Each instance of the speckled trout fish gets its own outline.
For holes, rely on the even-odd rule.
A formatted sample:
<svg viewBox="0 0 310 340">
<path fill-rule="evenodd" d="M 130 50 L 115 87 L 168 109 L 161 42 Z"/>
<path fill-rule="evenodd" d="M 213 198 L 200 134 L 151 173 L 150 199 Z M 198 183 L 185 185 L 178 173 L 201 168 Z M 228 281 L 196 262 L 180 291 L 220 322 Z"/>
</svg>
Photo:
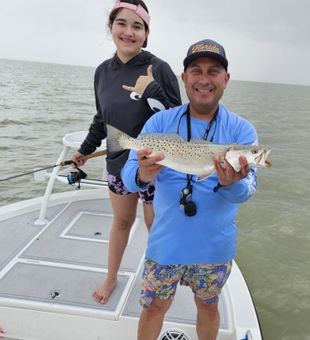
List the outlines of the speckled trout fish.
<svg viewBox="0 0 310 340">
<path fill-rule="evenodd" d="M 204 140 L 195 140 L 190 142 L 184 141 L 178 134 L 142 134 L 137 138 L 133 138 L 119 130 L 107 124 L 107 146 L 109 151 L 114 152 L 126 149 L 132 149 L 138 151 L 147 148 L 152 149 L 152 155 L 158 154 L 162 154 L 166 157 L 157 163 L 184 173 L 198 176 L 198 181 L 208 177 L 215 171 L 214 162 L 215 157 L 221 161 L 226 159 L 233 168 L 238 172 L 240 171 L 239 156 L 245 156 L 250 167 L 259 167 L 257 166 L 267 167 L 271 166 L 271 162 L 266 159 L 271 151 L 256 145 L 240 145 L 234 144 L 230 145 L 216 144 L 211 143 Z"/>
</svg>

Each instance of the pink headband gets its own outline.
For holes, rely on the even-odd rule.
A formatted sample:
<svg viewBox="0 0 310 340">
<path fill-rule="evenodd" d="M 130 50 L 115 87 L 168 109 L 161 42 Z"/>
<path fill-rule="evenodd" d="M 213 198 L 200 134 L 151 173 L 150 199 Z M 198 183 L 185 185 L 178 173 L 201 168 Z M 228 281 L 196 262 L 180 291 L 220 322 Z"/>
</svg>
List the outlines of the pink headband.
<svg viewBox="0 0 310 340">
<path fill-rule="evenodd" d="M 126 8 L 131 10 L 135 12 L 140 18 L 144 20 L 147 25 L 149 26 L 150 20 L 150 16 L 144 8 L 139 4 L 138 6 L 136 5 L 124 2 L 122 2 L 119 0 L 117 0 L 114 5 L 112 9 L 113 10 L 119 8 Z"/>
</svg>

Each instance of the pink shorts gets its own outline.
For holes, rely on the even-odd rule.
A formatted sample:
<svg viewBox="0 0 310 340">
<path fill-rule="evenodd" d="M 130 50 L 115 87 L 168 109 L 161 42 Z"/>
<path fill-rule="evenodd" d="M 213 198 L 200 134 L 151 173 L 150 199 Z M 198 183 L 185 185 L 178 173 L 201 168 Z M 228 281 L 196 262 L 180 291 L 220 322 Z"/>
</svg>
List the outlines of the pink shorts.
<svg viewBox="0 0 310 340">
<path fill-rule="evenodd" d="M 125 186 L 121 178 L 118 177 L 110 174 L 107 175 L 109 189 L 116 194 L 121 195 L 127 195 L 131 193 L 128 190 Z M 143 203 L 148 204 L 152 204 L 153 202 L 154 197 L 155 187 L 152 183 L 145 188 L 141 189 L 138 193 L 140 198 Z"/>
</svg>

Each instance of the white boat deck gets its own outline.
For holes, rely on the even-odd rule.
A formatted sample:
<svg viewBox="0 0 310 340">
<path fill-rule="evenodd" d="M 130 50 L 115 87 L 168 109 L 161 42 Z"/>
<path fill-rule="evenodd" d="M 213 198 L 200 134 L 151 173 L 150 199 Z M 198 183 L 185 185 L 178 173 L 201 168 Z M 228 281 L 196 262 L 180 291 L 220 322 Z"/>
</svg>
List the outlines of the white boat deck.
<svg viewBox="0 0 310 340">
<path fill-rule="evenodd" d="M 48 224 L 40 226 L 35 223 L 38 217 L 41 199 L 35 199 L 0 208 L 0 233 L 1 237 L 0 258 L 0 316 L 1 324 L 8 332 L 6 339 L 68 340 L 73 339 L 120 339 L 127 333 L 127 339 L 135 339 L 137 323 L 141 308 L 138 302 L 141 278 L 141 271 L 147 234 L 140 207 L 120 269 L 119 282 L 106 305 L 97 304 L 92 298 L 91 294 L 106 274 L 107 264 L 108 236 L 112 220 L 112 213 L 106 190 L 83 190 L 53 195 L 47 213 Z M 180 328 L 192 339 L 197 339 L 194 328 L 196 313 L 190 289 L 186 287 L 179 287 L 175 300 L 166 317 L 165 328 Z M 220 300 L 221 328 L 219 339 L 237 339 L 236 334 L 234 315 L 231 311 L 230 283 L 224 290 Z M 42 337 L 42 328 L 50 330 Z M 107 326 L 112 333 L 106 331 Z"/>
</svg>

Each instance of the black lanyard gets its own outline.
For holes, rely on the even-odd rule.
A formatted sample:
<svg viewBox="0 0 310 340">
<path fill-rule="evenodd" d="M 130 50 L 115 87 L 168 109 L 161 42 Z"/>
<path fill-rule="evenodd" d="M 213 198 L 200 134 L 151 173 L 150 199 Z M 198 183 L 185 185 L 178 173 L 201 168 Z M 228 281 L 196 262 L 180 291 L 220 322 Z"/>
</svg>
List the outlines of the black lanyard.
<svg viewBox="0 0 310 340">
<path fill-rule="evenodd" d="M 208 136 L 210 131 L 213 124 L 214 122 L 215 124 L 215 128 L 212 136 L 210 140 L 210 142 L 213 142 L 216 130 L 217 119 L 217 115 L 219 110 L 219 107 L 217 107 L 217 109 L 212 119 L 208 125 L 205 131 L 203 138 L 203 140 L 208 140 Z M 186 110 L 181 117 L 180 119 L 180 121 L 183 116 L 184 115 L 186 115 L 187 121 L 187 141 L 189 142 L 191 139 L 191 124 L 190 113 L 189 104 Z M 178 131 L 179 129 L 180 122 L 179 122 L 178 127 Z"/>
<path fill-rule="evenodd" d="M 209 133 L 213 124 L 214 122 L 215 124 L 215 128 L 212 136 L 209 142 L 213 142 L 216 130 L 217 121 L 217 117 L 219 110 L 219 106 L 218 106 L 214 115 L 212 119 L 208 125 L 205 131 L 203 138 L 203 140 L 208 140 Z M 187 141 L 190 142 L 191 138 L 191 125 L 190 108 L 188 104 L 186 111 L 182 114 L 182 115 L 179 120 L 177 129 L 177 133 L 179 133 L 179 129 L 181 120 L 184 115 L 186 115 L 187 123 Z M 192 175 L 187 174 L 187 187 L 190 191 L 191 193 L 192 187 Z"/>
</svg>

